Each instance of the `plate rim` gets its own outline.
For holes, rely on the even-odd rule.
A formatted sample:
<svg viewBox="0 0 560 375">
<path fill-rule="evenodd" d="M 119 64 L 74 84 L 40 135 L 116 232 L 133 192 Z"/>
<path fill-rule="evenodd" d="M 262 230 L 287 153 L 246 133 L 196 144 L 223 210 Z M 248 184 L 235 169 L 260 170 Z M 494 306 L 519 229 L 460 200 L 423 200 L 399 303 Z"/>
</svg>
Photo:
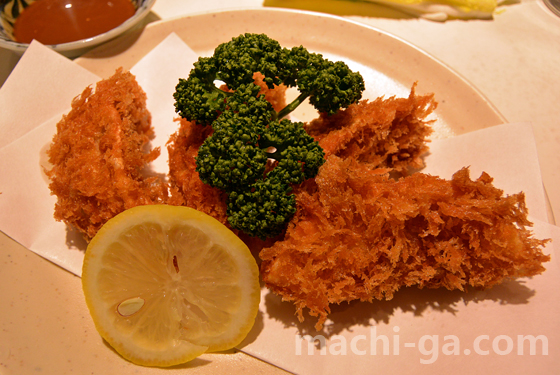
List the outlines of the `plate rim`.
<svg viewBox="0 0 560 375">
<path fill-rule="evenodd" d="M 365 30 L 371 35 L 376 33 L 390 39 L 430 61 L 451 75 L 474 94 L 494 116 L 495 123 L 490 125 L 484 125 L 474 129 L 469 129 L 455 134 L 460 134 L 508 122 L 506 118 L 492 102 L 488 99 L 485 94 L 461 74 L 450 66 L 421 48 L 403 38 L 377 27 L 352 19 L 332 14 L 313 11 L 278 7 L 234 7 L 217 10 L 210 10 L 190 13 L 164 19 L 160 19 L 149 23 L 139 29 L 131 30 L 127 35 L 110 41 L 91 50 L 73 61 L 87 69 L 111 60 L 133 53 L 135 47 L 139 47 L 136 42 L 144 36 L 154 35 L 160 29 L 173 24 L 199 18 L 240 14 L 250 12 L 256 14 L 270 14 L 295 15 L 334 22 L 338 22 Z M 130 43 L 125 49 L 119 48 L 120 43 Z M 135 56 L 139 61 L 145 54 Z M 129 41 L 123 40 L 128 36 Z M 435 93 L 438 102 L 437 91 Z"/>
</svg>

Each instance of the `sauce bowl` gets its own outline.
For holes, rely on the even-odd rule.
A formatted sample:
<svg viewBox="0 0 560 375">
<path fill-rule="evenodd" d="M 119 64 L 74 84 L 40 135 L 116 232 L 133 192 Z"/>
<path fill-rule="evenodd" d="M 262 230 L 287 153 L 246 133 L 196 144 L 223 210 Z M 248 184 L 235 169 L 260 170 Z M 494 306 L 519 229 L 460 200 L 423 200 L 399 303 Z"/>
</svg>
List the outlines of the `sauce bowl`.
<svg viewBox="0 0 560 375">
<path fill-rule="evenodd" d="M 50 48 L 70 58 L 76 57 L 84 53 L 90 49 L 100 44 L 110 40 L 118 36 L 137 25 L 150 11 L 156 0 L 130 0 L 134 6 L 135 10 L 134 15 L 115 27 L 105 32 L 84 39 L 58 44 L 44 44 Z M 14 25 L 17 18 L 27 7 L 38 1 L 46 1 L 44 0 L 30 0 L 26 1 L 16 0 L 4 0 L 0 2 L 0 48 L 11 50 L 22 55 L 30 44 L 17 42 L 14 36 Z M 72 0 L 68 0 L 68 4 L 72 4 Z"/>
</svg>

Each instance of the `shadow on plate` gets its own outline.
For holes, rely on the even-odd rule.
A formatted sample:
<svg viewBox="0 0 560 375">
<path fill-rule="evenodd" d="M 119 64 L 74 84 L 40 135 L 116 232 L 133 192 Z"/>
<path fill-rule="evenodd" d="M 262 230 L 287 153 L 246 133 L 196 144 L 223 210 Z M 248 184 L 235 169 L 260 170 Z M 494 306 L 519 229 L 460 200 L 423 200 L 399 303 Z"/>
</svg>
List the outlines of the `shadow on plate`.
<svg viewBox="0 0 560 375">
<path fill-rule="evenodd" d="M 251 330 L 240 344 L 235 347 L 238 349 L 242 349 L 246 346 L 254 342 L 264 328 L 264 322 L 263 311 L 259 310 L 256 317 L 254 324 Z"/>
<path fill-rule="evenodd" d="M 299 322 L 295 313 L 295 306 L 289 302 L 283 302 L 280 297 L 270 292 L 265 297 L 266 312 L 271 318 L 282 322 L 285 327 L 297 327 L 300 336 L 320 334 L 327 338 L 331 337 L 356 326 L 363 326 L 367 327 L 379 324 L 389 324 L 396 312 L 409 313 L 416 317 L 420 317 L 431 311 L 455 314 L 459 311 L 461 305 L 477 304 L 486 301 L 492 301 L 501 305 L 512 305 L 527 304 L 536 292 L 524 285 L 522 280 L 510 280 L 486 290 L 469 289 L 466 293 L 458 290 L 451 291 L 444 289 L 419 289 L 415 287 L 402 288 L 392 300 L 367 302 L 354 301 L 337 305 L 332 305 L 329 317 L 322 331 L 318 331 L 314 328 L 317 318 L 311 316 L 305 311 L 303 322 Z"/>
<path fill-rule="evenodd" d="M 87 243 L 83 236 L 83 234 L 73 227 L 69 225 L 66 225 L 66 244 L 70 250 L 77 250 L 85 252 L 87 248 Z"/>
<path fill-rule="evenodd" d="M 198 357 L 188 362 L 181 364 L 163 368 L 160 369 L 170 370 L 195 368 L 207 365 L 212 363 L 213 361 Z M 116 351 L 107 341 L 103 339 L 104 345 L 117 355 L 127 362 L 132 363 L 132 362 L 125 358 L 121 356 L 121 354 Z M 230 351 L 233 352 L 235 351 Z"/>
</svg>

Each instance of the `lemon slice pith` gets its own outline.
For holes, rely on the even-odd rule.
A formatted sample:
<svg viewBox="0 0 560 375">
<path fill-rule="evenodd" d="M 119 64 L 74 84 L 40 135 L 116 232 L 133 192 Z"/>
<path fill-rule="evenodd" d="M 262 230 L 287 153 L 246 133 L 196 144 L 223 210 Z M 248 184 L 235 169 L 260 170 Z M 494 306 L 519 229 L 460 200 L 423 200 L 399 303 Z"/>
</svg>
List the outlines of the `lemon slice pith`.
<svg viewBox="0 0 560 375">
<path fill-rule="evenodd" d="M 88 245 L 82 271 L 82 284 L 87 305 L 99 333 L 122 356 L 135 363 L 148 366 L 169 366 L 189 361 L 207 351 L 217 351 L 232 348 L 243 340 L 254 324 L 260 298 L 260 288 L 256 261 L 245 244 L 232 232 L 214 218 L 190 208 L 164 205 L 151 205 L 131 208 L 114 217 L 106 223 Z"/>
</svg>

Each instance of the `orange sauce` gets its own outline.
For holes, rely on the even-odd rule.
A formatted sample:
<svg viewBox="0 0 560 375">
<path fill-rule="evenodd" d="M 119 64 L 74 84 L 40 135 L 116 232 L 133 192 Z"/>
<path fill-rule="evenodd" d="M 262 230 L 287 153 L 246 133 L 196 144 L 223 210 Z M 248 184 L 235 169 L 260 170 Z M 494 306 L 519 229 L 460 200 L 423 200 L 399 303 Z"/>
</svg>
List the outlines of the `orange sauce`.
<svg viewBox="0 0 560 375">
<path fill-rule="evenodd" d="M 70 42 L 88 38 L 101 34 L 114 28 L 135 14 L 135 7 L 131 0 L 39 0 L 32 3 L 20 13 L 14 24 L 14 36 L 17 42 L 29 43 L 34 39 L 44 44 L 57 44 Z"/>
</svg>

